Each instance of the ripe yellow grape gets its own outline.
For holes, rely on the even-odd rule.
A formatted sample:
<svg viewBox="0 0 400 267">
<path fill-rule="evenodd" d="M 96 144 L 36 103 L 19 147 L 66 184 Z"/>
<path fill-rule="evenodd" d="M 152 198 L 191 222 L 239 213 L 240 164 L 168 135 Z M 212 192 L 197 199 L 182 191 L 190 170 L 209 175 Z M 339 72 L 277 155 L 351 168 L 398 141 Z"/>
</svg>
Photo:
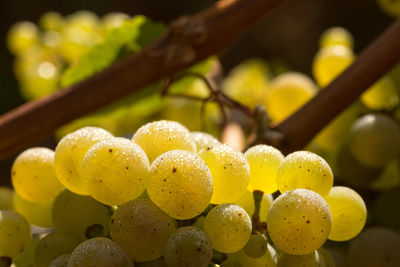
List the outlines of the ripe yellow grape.
<svg viewBox="0 0 400 267">
<path fill-rule="evenodd" d="M 24 199 L 15 193 L 13 198 L 14 202 L 15 210 L 19 213 L 24 216 L 29 223 L 42 227 L 49 227 L 53 226 L 52 214 L 52 210 L 54 199 L 53 199 L 48 202 L 31 202 Z"/>
<path fill-rule="evenodd" d="M 95 267 L 107 267 L 111 266 L 116 267 L 133 267 L 133 263 L 122 249 L 113 241 L 107 238 L 102 237 L 98 237 L 87 240 L 83 242 L 73 250 L 69 258 L 68 265 L 70 267 L 97 266 Z"/>
<path fill-rule="evenodd" d="M 361 100 L 364 105 L 370 109 L 375 110 L 380 110 L 385 109 L 390 110 L 395 107 L 399 102 L 399 96 L 397 92 L 396 86 L 392 79 L 388 76 L 384 76 L 371 87 L 361 95 Z"/>
<path fill-rule="evenodd" d="M 14 196 L 14 190 L 9 187 L 6 187 L 0 186 L 0 210 L 13 210 L 14 208 L 13 200 Z"/>
<path fill-rule="evenodd" d="M 196 153 L 196 145 L 188 129 L 179 123 L 172 121 L 160 120 L 162 121 L 157 121 L 146 124 L 138 129 L 132 138 L 143 149 L 147 155 L 151 164 L 159 155 L 165 152 L 172 150 L 185 150 Z"/>
<path fill-rule="evenodd" d="M 366 223 L 367 213 L 366 205 L 360 195 L 355 191 L 350 188 L 341 186 L 336 186 L 331 189 L 331 191 L 325 199 L 329 206 L 332 218 L 332 224 L 331 231 L 328 237 L 330 240 L 337 241 L 346 241 L 352 239 L 360 233 Z"/>
<path fill-rule="evenodd" d="M 101 26 L 104 33 L 105 34 L 106 34 L 117 28 L 118 28 L 123 25 L 123 23 L 130 17 L 126 14 L 121 12 L 113 12 L 106 14 L 102 19 L 102 24 Z"/>
<path fill-rule="evenodd" d="M 247 189 L 250 191 L 254 191 L 256 190 L 264 192 L 266 194 L 272 193 L 278 190 L 277 182 L 276 177 L 276 173 L 279 165 L 284 159 L 283 154 L 277 149 L 271 146 L 265 145 L 257 145 L 250 148 L 246 151 L 244 155 L 248 162 L 250 169 L 250 176 L 249 183 Z"/>
<path fill-rule="evenodd" d="M 251 217 L 254 213 L 255 205 L 254 200 L 253 193 L 248 190 L 246 190 L 243 194 L 234 204 L 236 204 L 243 208 Z M 268 212 L 273 202 L 273 198 L 271 194 L 264 194 L 260 204 L 260 220 L 265 222 L 267 218 Z"/>
<path fill-rule="evenodd" d="M 192 137 L 196 145 L 197 151 L 198 152 L 209 147 L 220 144 L 220 143 L 215 137 L 210 134 L 203 132 L 191 132 Z"/>
<path fill-rule="evenodd" d="M 318 51 L 314 58 L 312 68 L 313 75 L 319 86 L 323 88 L 327 86 L 330 82 L 346 69 L 355 59 L 355 56 L 353 52 L 350 48 L 340 45 L 330 46 L 325 47 Z"/>
<path fill-rule="evenodd" d="M 246 245 L 250 238 L 252 230 L 252 223 L 250 218 L 244 209 L 239 206 L 232 204 L 223 204 L 213 208 L 207 215 L 204 224 L 204 230 L 210 239 L 214 249 L 220 252 L 227 253 L 232 253 L 240 250 Z"/>
<path fill-rule="evenodd" d="M 267 244 L 268 249 L 264 255 L 258 258 L 252 258 L 247 255 L 246 254 L 243 250 L 238 251 L 238 252 L 227 254 L 227 260 L 223 261 L 220 267 L 277 267 L 276 262 L 277 254 L 275 250 L 271 245 Z"/>
<path fill-rule="evenodd" d="M 138 198 L 121 205 L 115 212 L 112 217 L 110 225 L 111 236 L 114 241 L 129 255 L 132 260 L 140 262 L 152 261 L 162 256 L 165 245 L 170 234 L 172 234 L 176 230 L 174 221 L 150 200 L 145 198 Z"/>
<path fill-rule="evenodd" d="M 23 216 L 13 211 L 7 210 L 0 210 L 0 257 L 14 257 L 23 252 L 28 243 L 31 238 L 30 226 Z"/>
<path fill-rule="evenodd" d="M 246 159 L 243 154 L 228 145 L 224 144 L 225 145 L 217 145 L 206 149 L 200 152 L 199 154 L 206 163 L 211 173 L 213 181 L 213 194 L 210 202 L 214 204 L 231 203 L 236 202 L 246 190 L 250 175 L 249 166 Z"/>
<path fill-rule="evenodd" d="M 320 257 L 319 253 L 315 250 L 309 254 L 303 255 L 293 255 L 285 253 L 281 253 L 278 258 L 277 263 L 277 267 L 298 267 L 302 266 L 311 267 L 325 267 L 325 265 L 322 265 L 323 261 Z"/>
<path fill-rule="evenodd" d="M 321 34 L 319 42 L 319 47 L 322 48 L 330 46 L 339 45 L 340 45 L 353 49 L 354 45 L 354 39 L 351 33 L 346 29 L 342 27 L 331 27 L 326 30 Z"/>
<path fill-rule="evenodd" d="M 14 54 L 21 54 L 25 52 L 30 48 L 35 45 L 39 43 L 39 32 L 37 27 L 34 23 L 27 21 L 23 21 L 15 24 L 11 27 L 7 35 L 7 45 L 9 50 Z"/>
<path fill-rule="evenodd" d="M 27 149 L 19 155 L 14 162 L 12 168 L 12 183 L 15 190 L 20 196 L 29 201 L 34 202 L 48 202 L 56 197 L 59 192 L 63 189 L 63 186 L 58 179 L 54 167 L 54 151 L 47 148 L 39 147 Z"/>
<path fill-rule="evenodd" d="M 205 162 L 197 155 L 191 152 L 182 150 L 173 150 L 161 154 L 152 164 L 149 171 L 147 186 L 147 192 L 151 200 L 162 210 L 170 216 L 176 219 L 189 219 L 198 215 L 205 210 L 209 203 L 213 192 L 213 179 L 209 170 Z"/>
<path fill-rule="evenodd" d="M 393 17 L 399 17 L 400 15 L 400 1 L 398 0 L 377 0 L 378 3 L 382 10 L 387 14 Z"/>
<path fill-rule="evenodd" d="M 65 20 L 62 15 L 58 13 L 53 11 L 51 11 L 44 13 L 39 19 L 39 24 L 41 28 L 47 31 L 60 31 L 64 25 L 65 24 Z"/>
<path fill-rule="evenodd" d="M 85 127 L 67 135 L 60 140 L 55 151 L 55 169 L 58 177 L 62 184 L 69 190 L 77 194 L 88 195 L 86 188 L 80 176 L 82 163 L 84 156 L 91 146 L 98 142 L 109 139 L 113 137 L 108 131 L 95 127 Z"/>
<path fill-rule="evenodd" d="M 317 93 L 318 89 L 315 83 L 308 77 L 302 73 L 292 72 L 286 72 L 274 78 L 271 82 L 270 87 L 266 93 L 265 104 L 269 115 L 273 121 L 280 121 L 286 118 L 301 107 Z"/>
<path fill-rule="evenodd" d="M 296 151 L 286 156 L 282 163 L 279 166 L 277 172 L 277 180 L 278 188 L 281 193 L 298 188 L 302 188 L 312 190 L 323 196 L 327 196 L 332 187 L 334 178 L 333 177 L 333 173 L 327 162 L 319 156 L 311 152 L 305 151 Z"/>
<path fill-rule="evenodd" d="M 296 255 L 306 255 L 321 247 L 327 239 L 331 229 L 331 225 L 332 221 L 330 211 L 328 205 L 320 195 L 310 190 L 304 189 L 295 189 L 297 190 L 288 191 L 279 196 L 274 202 L 268 214 L 267 222 L 269 235 L 276 246 L 281 250 L 289 254 Z"/>
<path fill-rule="evenodd" d="M 102 203 L 110 206 L 122 204 L 139 196 L 144 190 L 150 164 L 146 155 L 142 148 L 129 139 L 123 138 L 110 138 L 110 139 L 99 142 L 91 147 L 86 154 L 82 162 L 81 178 L 85 186 L 87 191 L 93 198 Z"/>
</svg>

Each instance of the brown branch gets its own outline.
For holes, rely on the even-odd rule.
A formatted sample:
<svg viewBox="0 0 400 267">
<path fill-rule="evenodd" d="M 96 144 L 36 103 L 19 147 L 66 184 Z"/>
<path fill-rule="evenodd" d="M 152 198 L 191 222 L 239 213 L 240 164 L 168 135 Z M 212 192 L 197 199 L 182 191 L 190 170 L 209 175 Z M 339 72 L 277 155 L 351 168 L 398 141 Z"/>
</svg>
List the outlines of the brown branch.
<svg viewBox="0 0 400 267">
<path fill-rule="evenodd" d="M 75 119 L 94 111 L 136 91 L 145 86 L 172 75 L 220 51 L 226 47 L 242 33 L 280 4 L 284 0 L 221 0 L 207 10 L 190 17 L 183 17 L 173 22 L 169 27 L 167 32 L 157 41 L 137 54 L 127 57 L 109 68 L 74 86 L 58 91 L 52 95 L 39 100 L 28 103 L 0 117 L 0 159 L 7 157 L 46 137 L 50 136 L 57 128 Z"/>
<path fill-rule="evenodd" d="M 362 93 L 399 62 L 400 58 L 400 19 L 398 19 L 366 48 L 362 52 L 353 64 L 315 97 L 303 107 L 287 119 L 272 128 L 281 132 L 285 137 L 281 143 L 276 146 L 285 153 L 289 153 L 301 149 L 324 127 L 342 111 L 357 99 Z M 257 141 L 262 142 L 270 143 L 271 140 L 266 139 Z"/>
</svg>

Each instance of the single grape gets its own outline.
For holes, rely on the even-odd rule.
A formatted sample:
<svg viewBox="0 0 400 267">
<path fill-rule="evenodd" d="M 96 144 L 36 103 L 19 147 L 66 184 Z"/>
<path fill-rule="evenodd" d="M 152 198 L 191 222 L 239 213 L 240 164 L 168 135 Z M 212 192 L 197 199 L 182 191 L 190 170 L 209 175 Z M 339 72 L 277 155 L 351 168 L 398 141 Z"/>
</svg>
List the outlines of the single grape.
<svg viewBox="0 0 400 267">
<path fill-rule="evenodd" d="M 201 230 L 198 228 L 189 226 L 180 228 L 174 233 L 170 235 L 165 245 L 163 256 L 165 261 L 169 267 L 178 267 L 182 266 L 189 267 L 207 267 L 211 260 L 213 253 L 213 249 L 209 237 Z"/>
<path fill-rule="evenodd" d="M 32 267 L 32 266 L 34 259 L 34 254 L 36 247 L 39 242 L 39 237 L 33 234 L 31 238 L 25 247 L 24 251 L 23 252 L 12 259 L 13 264 L 12 267 Z"/>
<path fill-rule="evenodd" d="M 143 150 L 136 144 L 130 140 L 123 138 L 110 138 L 110 139 L 99 142 L 94 145 L 89 149 L 84 158 L 82 164 L 81 178 L 89 194 L 98 201 L 107 205 L 119 205 L 138 197 L 145 189 L 145 185 L 150 165 L 147 157 Z"/>
<path fill-rule="evenodd" d="M 81 172 L 82 162 L 85 155 L 89 148 L 98 142 L 109 139 L 113 137 L 110 133 L 100 128 L 94 127 L 85 127 L 67 135 L 61 139 L 56 148 L 55 155 L 55 169 L 58 177 L 62 184 L 69 190 L 77 194 L 88 195 L 87 191 L 80 176 Z"/>
<path fill-rule="evenodd" d="M 162 121 L 157 121 L 146 124 L 137 130 L 132 139 L 140 146 L 141 146 L 146 153 L 151 163 L 161 154 L 168 151 L 180 149 L 181 150 L 186 150 L 192 152 L 196 152 L 196 145 L 188 129 L 182 125 L 178 123 L 173 121 L 169 121 L 161 120 Z"/>
<path fill-rule="evenodd" d="M 250 218 L 244 209 L 239 206 L 232 204 L 223 204 L 212 209 L 207 215 L 204 224 L 204 230 L 210 239 L 214 249 L 220 252 L 227 253 L 232 253 L 240 250 L 245 246 L 250 238 L 252 230 L 252 223 Z"/>
<path fill-rule="evenodd" d="M 372 167 L 381 167 L 400 154 L 400 128 L 396 121 L 386 115 L 380 114 L 367 114 L 360 118 L 352 125 L 349 146 L 350 150 L 354 156 L 359 162 Z"/>
<path fill-rule="evenodd" d="M 263 256 L 266 252 L 268 248 L 266 239 L 264 235 L 260 234 L 252 234 L 249 240 L 245 246 L 244 245 L 243 250 L 247 255 L 248 256 L 252 258 L 258 258 Z"/>
<path fill-rule="evenodd" d="M 24 199 L 15 193 L 14 196 L 14 202 L 15 210 L 26 218 L 29 223 L 42 227 L 49 227 L 53 226 L 52 214 L 52 210 L 54 199 L 53 199 L 48 202 L 31 202 Z"/>
<path fill-rule="evenodd" d="M 105 34 L 106 34 L 117 28 L 121 27 L 125 21 L 129 19 L 129 17 L 127 14 L 120 12 L 113 12 L 106 14 L 102 19 L 102 23 L 101 27 L 102 27 Z"/>
<path fill-rule="evenodd" d="M 97 237 L 85 241 L 80 244 L 73 251 L 69 259 L 68 267 L 79 267 L 83 266 L 92 267 L 106 267 L 110 266 L 117 267 L 133 267 L 133 263 L 121 248 L 113 241 L 109 239 L 101 237 Z"/>
<path fill-rule="evenodd" d="M 13 189 L 8 187 L 0 186 L 0 210 L 12 210 L 14 209 L 14 205 L 13 201 L 14 195 L 15 194 Z"/>
<path fill-rule="evenodd" d="M 400 230 L 400 187 L 395 188 L 381 193 L 379 195 L 373 204 L 373 208 L 374 218 L 377 224 L 382 226 L 389 227 L 395 230 Z"/>
<path fill-rule="evenodd" d="M 278 248 L 286 253 L 294 255 L 306 255 L 321 247 L 327 239 L 331 229 L 332 220 L 328 204 L 325 201 L 320 195 L 310 190 L 304 189 L 295 189 L 297 190 L 288 191 L 279 196 L 273 203 L 267 217 L 268 232 L 273 242 Z"/>
<path fill-rule="evenodd" d="M 342 27 L 331 27 L 324 31 L 321 35 L 319 41 L 319 47 L 322 48 L 330 46 L 340 45 L 353 49 L 354 45 L 354 39 L 351 33 L 346 29 Z"/>
<path fill-rule="evenodd" d="M 400 236 L 397 232 L 381 227 L 371 227 L 360 234 L 350 245 L 348 252 L 348 266 L 355 267 L 396 267 L 400 266 Z"/>
<path fill-rule="evenodd" d="M 152 164 L 149 173 L 147 185 L 147 191 L 150 198 L 155 204 L 170 216 L 176 219 L 190 219 L 200 214 L 209 204 L 213 190 L 213 182 L 211 174 L 206 164 L 200 157 L 193 153 L 182 150 L 174 150 L 161 154 Z"/>
<path fill-rule="evenodd" d="M 277 255 L 274 248 L 271 245 L 267 244 L 268 248 L 268 249 L 264 255 L 258 258 L 252 258 L 247 255 L 243 250 L 239 250 L 238 252 L 227 254 L 227 260 L 223 261 L 220 267 L 274 267 L 278 266 L 276 261 Z"/>
<path fill-rule="evenodd" d="M 266 194 L 272 193 L 278 190 L 276 175 L 277 170 L 279 165 L 284 159 L 283 154 L 277 149 L 271 146 L 263 145 L 257 145 L 250 148 L 246 151 L 244 155 L 248 162 L 250 169 L 250 176 L 249 183 L 247 189 L 250 191 L 258 190 L 263 192 Z"/>
<path fill-rule="evenodd" d="M 378 3 L 381 9 L 387 14 L 393 17 L 399 17 L 400 15 L 400 1 L 398 0 L 377 0 Z"/>
<path fill-rule="evenodd" d="M 364 201 L 358 193 L 350 188 L 341 186 L 336 186 L 331 189 L 331 191 L 325 199 L 329 206 L 332 218 L 332 224 L 331 231 L 328 237 L 330 240 L 339 241 L 346 241 L 353 238 L 359 234 L 365 225 L 367 217 L 367 210 Z"/>
<path fill-rule="evenodd" d="M 74 248 L 78 246 L 81 240 L 74 237 L 70 236 L 57 232 L 51 232 L 39 241 L 36 247 L 34 254 L 34 267 L 48 267 L 51 262 L 59 256 L 67 253 L 71 253 L 74 249 Z"/>
<path fill-rule="evenodd" d="M 47 148 L 37 147 L 35 148 L 31 148 L 21 153 L 15 160 L 12 167 L 12 183 L 17 193 L 23 198 L 32 202 L 48 202 L 56 197 L 59 192 L 64 188 L 57 178 L 54 168 L 54 151 Z"/>
<path fill-rule="evenodd" d="M 39 43 L 39 32 L 37 27 L 34 23 L 27 21 L 23 21 L 14 24 L 10 29 L 7 35 L 7 44 L 8 48 L 12 53 L 17 55 L 26 52 L 30 48 L 35 45 Z"/>
<path fill-rule="evenodd" d="M 313 60 L 312 69 L 313 75 L 315 79 L 320 87 L 325 87 L 351 64 L 352 64 L 355 59 L 355 56 L 353 52 L 350 48 L 340 45 L 336 45 L 334 46 L 329 46 L 325 47 L 318 51 Z"/>
<path fill-rule="evenodd" d="M 204 149 L 206 149 L 209 147 L 220 144 L 220 143 L 215 137 L 210 134 L 203 132 L 191 132 L 192 137 L 196 145 L 197 151 L 199 152 Z"/>
<path fill-rule="evenodd" d="M 253 193 L 247 190 L 245 192 L 234 204 L 238 205 L 244 209 L 247 213 L 251 217 L 254 213 L 255 206 Z M 260 220 L 262 221 L 266 221 L 268 213 L 269 210 L 273 202 L 273 198 L 271 194 L 264 194 L 261 201 L 260 206 Z"/>
<path fill-rule="evenodd" d="M 247 161 L 243 154 L 228 145 L 224 144 L 225 145 L 216 145 L 200 152 L 199 154 L 206 163 L 211 173 L 213 181 L 213 194 L 210 202 L 214 204 L 231 203 L 237 201 L 245 191 L 248 184 L 250 173 Z"/>
<path fill-rule="evenodd" d="M 17 213 L 13 211 L 7 210 L 0 210 L 0 257 L 8 257 L 12 258 L 23 252 L 28 243 L 31 238 L 31 233 L 29 224 L 24 217 Z"/>
<path fill-rule="evenodd" d="M 49 266 L 50 267 L 68 267 L 69 257 L 70 259 L 71 253 L 66 253 L 68 254 L 64 254 L 60 256 L 59 256 L 52 261 Z"/>
<path fill-rule="evenodd" d="M 333 182 L 333 173 L 327 162 L 319 156 L 311 152 L 305 151 L 296 151 L 286 156 L 285 158 L 279 166 L 276 175 L 278 188 L 281 193 L 298 188 L 302 188 L 312 190 L 318 193 L 322 196 L 326 196 L 332 188 Z"/>
<path fill-rule="evenodd" d="M 399 102 L 399 96 L 397 92 L 396 85 L 389 76 L 384 76 L 371 87 L 361 95 L 361 100 L 364 105 L 370 109 L 375 110 L 380 110 L 385 109 L 390 110 L 397 106 Z"/>
<path fill-rule="evenodd" d="M 315 250 L 309 254 L 301 255 L 293 255 L 285 253 L 281 253 L 278 258 L 277 263 L 277 267 L 298 267 L 302 266 L 309 267 L 325 267 L 325 265 L 322 265 L 322 261 L 318 252 Z"/>
<path fill-rule="evenodd" d="M 394 159 L 385 165 L 383 170 L 377 179 L 371 183 L 370 188 L 371 190 L 378 191 L 383 191 L 390 190 L 390 189 L 398 187 L 400 183 L 400 165 L 399 167 L 400 162 L 398 159 Z"/>
<path fill-rule="evenodd" d="M 169 235 L 175 231 L 175 224 L 173 220 L 153 203 L 149 199 L 143 198 L 138 198 L 121 205 L 115 212 L 112 217 L 110 226 L 111 236 L 114 241 L 125 250 L 126 253 L 135 261 L 142 262 L 155 260 L 161 256 Z"/>
<path fill-rule="evenodd" d="M 39 19 L 39 24 L 42 29 L 46 31 L 61 31 L 65 23 L 65 20 L 62 15 L 58 13 L 53 11 L 51 11 L 44 13 Z"/>
<path fill-rule="evenodd" d="M 293 72 L 287 72 L 282 74 L 281 74 L 272 80 L 269 88 L 266 94 L 265 103 L 268 113 L 273 121 L 281 121 L 296 111 L 315 95 L 317 93 L 318 89 L 315 83 L 307 76 L 301 73 Z"/>
</svg>

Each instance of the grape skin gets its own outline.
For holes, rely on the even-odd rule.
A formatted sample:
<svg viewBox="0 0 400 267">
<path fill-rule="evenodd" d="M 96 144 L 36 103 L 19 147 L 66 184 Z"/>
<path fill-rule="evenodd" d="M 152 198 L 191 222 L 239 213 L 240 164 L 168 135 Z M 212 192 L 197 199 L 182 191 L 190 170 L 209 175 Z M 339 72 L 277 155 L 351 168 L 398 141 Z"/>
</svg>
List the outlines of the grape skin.
<svg viewBox="0 0 400 267">
<path fill-rule="evenodd" d="M 297 190 L 288 191 L 279 196 L 274 202 L 268 214 L 267 222 L 269 235 L 276 246 L 283 251 L 289 254 L 296 255 L 303 255 L 308 254 L 321 247 L 327 239 L 331 229 L 331 225 L 332 221 L 329 206 L 321 196 L 311 190 L 303 189 L 295 189 Z"/>
<path fill-rule="evenodd" d="M 86 187 L 87 191 L 93 198 L 102 203 L 110 206 L 122 204 L 139 196 L 145 189 L 145 184 L 147 180 L 148 172 L 150 164 L 144 151 L 136 144 L 130 140 L 123 138 L 112 138 L 97 143 L 90 148 L 83 159 L 82 164 L 81 178 Z"/>
<path fill-rule="evenodd" d="M 10 189 L 12 188 L 0 186 L 0 210 L 13 210 L 14 208 L 13 200 L 14 196 L 14 190 Z"/>
<path fill-rule="evenodd" d="M 200 157 L 193 153 L 182 150 L 173 150 L 162 154 L 152 163 L 150 168 L 147 185 L 147 191 L 150 198 L 155 204 L 170 216 L 176 219 L 190 219 L 200 214 L 209 204 L 213 190 L 213 180 L 210 171 L 205 163 Z"/>
<path fill-rule="evenodd" d="M 333 185 L 333 173 L 327 162 L 319 156 L 311 152 L 305 151 L 297 151 L 288 155 L 279 166 L 277 172 L 277 183 L 280 193 L 299 188 L 302 188 L 312 190 L 323 196 L 327 196 Z"/>
<path fill-rule="evenodd" d="M 204 149 L 208 149 L 206 148 L 208 147 L 220 144 L 220 143 L 215 137 L 210 134 L 203 132 L 191 132 L 192 137 L 196 145 L 197 151 L 199 152 Z"/>
<path fill-rule="evenodd" d="M 364 201 L 357 192 L 347 187 L 339 186 L 334 186 L 331 190 L 327 197 L 325 199 L 329 206 L 332 217 L 332 224 L 331 231 L 328 237 L 330 240 L 339 241 L 346 241 L 353 238 L 359 234 L 365 225 L 367 216 L 367 210 Z"/>
<path fill-rule="evenodd" d="M 238 251 L 244 247 L 250 238 L 252 230 L 252 223 L 250 217 L 243 208 L 233 204 L 223 204 L 212 209 L 207 215 L 204 224 L 204 230 L 210 239 L 214 249 L 220 252 L 227 253 L 232 253 Z"/>
<path fill-rule="evenodd" d="M 66 253 L 68 254 L 64 254 L 60 256 L 59 256 L 52 261 L 49 266 L 50 267 L 66 267 L 68 266 L 68 262 L 71 255 L 70 253 Z"/>
<path fill-rule="evenodd" d="M 220 267 L 274 267 L 278 266 L 276 264 L 277 255 L 275 250 L 271 245 L 267 244 L 268 250 L 264 254 L 263 256 L 256 259 L 248 256 L 246 254 L 243 250 L 241 250 L 237 252 L 229 254 L 227 254 L 227 260 L 223 261 Z"/>
<path fill-rule="evenodd" d="M 163 250 L 170 234 L 172 234 L 175 230 L 175 224 L 172 218 L 171 218 L 148 199 L 144 198 L 138 198 L 122 205 L 116 210 L 111 219 L 110 228 L 112 239 L 130 256 L 132 260 L 140 262 L 152 261 L 162 256 Z"/>
<path fill-rule="evenodd" d="M 249 240 L 245 246 L 244 245 L 243 250 L 249 257 L 256 258 L 262 257 L 266 252 L 268 248 L 267 243 L 267 242 L 264 236 L 260 234 L 252 234 Z"/>
<path fill-rule="evenodd" d="M 297 267 L 301 266 L 308 267 L 324 267 L 326 266 L 322 264 L 323 262 L 320 257 L 319 253 L 315 250 L 309 254 L 303 255 L 292 255 L 285 253 L 281 253 L 278 258 L 277 263 L 277 267 Z"/>
<path fill-rule="evenodd" d="M 319 47 L 322 48 L 329 46 L 340 45 L 347 47 L 352 50 L 354 46 L 354 39 L 352 35 L 347 29 L 340 27 L 331 27 L 326 30 L 321 34 L 319 42 Z"/>
<path fill-rule="evenodd" d="M 200 152 L 199 154 L 206 163 L 211 173 L 213 181 L 213 194 L 210 202 L 214 204 L 232 203 L 238 200 L 245 191 L 248 184 L 250 173 L 249 166 L 246 159 L 243 154 L 228 145 L 224 144 L 225 145 L 216 145 Z"/>
<path fill-rule="evenodd" d="M 24 199 L 15 193 L 13 198 L 14 202 L 15 210 L 19 213 L 25 217 L 30 224 L 34 224 L 41 227 L 49 227 L 53 226 L 52 214 L 52 210 L 54 199 L 44 203 L 38 202 L 31 202 Z"/>
<path fill-rule="evenodd" d="M 390 110 L 397 106 L 399 102 L 399 96 L 395 84 L 389 76 L 384 76 L 366 91 L 361 95 L 361 100 L 364 105 L 370 109 L 375 110 L 384 110 L 382 109 Z"/>
</svg>

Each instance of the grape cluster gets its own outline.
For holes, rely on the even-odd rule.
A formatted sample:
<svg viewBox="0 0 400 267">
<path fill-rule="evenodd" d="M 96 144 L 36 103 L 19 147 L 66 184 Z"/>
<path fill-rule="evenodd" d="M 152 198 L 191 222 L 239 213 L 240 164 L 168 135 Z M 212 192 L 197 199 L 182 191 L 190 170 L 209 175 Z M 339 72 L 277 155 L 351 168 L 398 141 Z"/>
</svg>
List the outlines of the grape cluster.
<svg viewBox="0 0 400 267">
<path fill-rule="evenodd" d="M 259 145 L 249 148 L 244 154 L 204 133 L 192 133 L 179 123 L 171 121 L 155 121 L 142 126 L 133 136 L 131 140 L 114 136 L 100 128 L 86 127 L 69 134 L 60 141 L 55 152 L 45 148 L 30 148 L 15 159 L 12 171 L 12 180 L 16 193 L 5 191 L 1 198 L 14 198 L 15 211 L 3 210 L 0 217 L 0 260 L 12 260 L 16 266 L 23 266 L 21 262 L 29 262 L 35 266 L 204 266 L 214 263 L 223 266 L 295 266 L 303 263 L 307 266 L 315 266 L 329 260 L 329 252 L 321 253 L 320 248 L 327 240 L 346 241 L 358 235 L 364 226 L 367 214 L 364 202 L 356 192 L 347 187 L 333 186 L 333 173 L 326 161 L 312 152 L 298 151 L 284 157 L 280 151 L 267 145 Z M 29 224 L 55 229 L 43 237 L 32 236 Z M 279 190 L 281 195 L 274 200 L 271 194 Z M 267 223 L 267 229 L 258 226 Z"/>
</svg>

